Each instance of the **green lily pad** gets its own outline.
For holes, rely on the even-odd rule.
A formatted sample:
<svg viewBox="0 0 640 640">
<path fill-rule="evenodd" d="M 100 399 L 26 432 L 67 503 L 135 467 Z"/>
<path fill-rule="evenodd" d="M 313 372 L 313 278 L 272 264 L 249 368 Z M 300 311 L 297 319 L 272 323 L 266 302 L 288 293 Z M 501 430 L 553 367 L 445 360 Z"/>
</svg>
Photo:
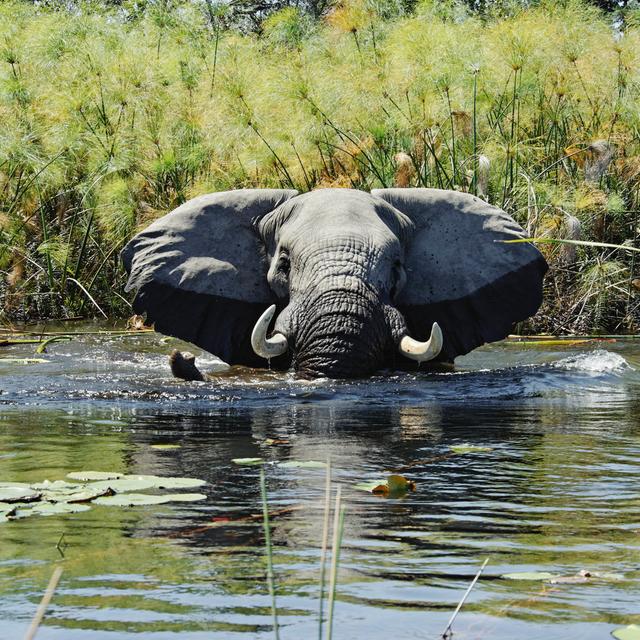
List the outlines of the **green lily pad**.
<svg viewBox="0 0 640 640">
<path fill-rule="evenodd" d="M 176 494 L 170 494 L 165 496 L 169 502 L 193 502 L 203 500 L 207 498 L 206 494 L 196 493 L 178 493 Z"/>
<path fill-rule="evenodd" d="M 603 573 L 594 572 L 590 575 L 595 579 L 610 581 L 622 581 L 626 578 L 623 574 L 602 572 Z"/>
<path fill-rule="evenodd" d="M 17 485 L 15 486 L 7 486 L 0 488 L 0 502 L 10 503 L 19 502 L 29 502 L 39 500 L 41 496 L 40 492 L 35 491 L 29 487 Z"/>
<path fill-rule="evenodd" d="M 466 444 L 454 445 L 450 446 L 450 450 L 454 453 L 459 454 L 486 452 L 492 451 L 491 447 L 471 445 L 472 444 L 464 443 Z"/>
<path fill-rule="evenodd" d="M 185 502 L 206 499 L 206 495 L 202 494 L 174 494 L 156 495 L 132 493 L 130 494 L 123 494 L 106 497 L 102 497 L 95 500 L 95 504 L 107 506 L 140 506 L 162 504 L 174 501 L 179 502 Z"/>
<path fill-rule="evenodd" d="M 577 574 L 578 575 L 560 576 L 554 577 L 549 580 L 553 584 L 578 584 L 590 582 L 591 578 L 583 575 Z"/>
<path fill-rule="evenodd" d="M 354 487 L 355 489 L 366 492 L 371 493 L 378 487 L 386 484 L 386 479 L 383 478 L 378 480 L 357 483 Z"/>
<path fill-rule="evenodd" d="M 1 503 L 0 504 L 0 518 L 5 516 L 5 518 L 14 512 L 16 508 L 16 505 L 3 502 Z"/>
<path fill-rule="evenodd" d="M 248 457 L 246 458 L 235 458 L 231 460 L 234 464 L 241 465 L 258 465 L 264 462 L 263 458 L 257 457 Z"/>
<path fill-rule="evenodd" d="M 74 472 L 68 473 L 66 477 L 84 482 L 91 481 L 97 481 L 121 478 L 124 474 L 117 472 L 91 471 L 81 471 L 79 472 Z"/>
<path fill-rule="evenodd" d="M 79 503 L 89 502 L 98 497 L 107 495 L 111 495 L 115 492 L 109 487 L 101 488 L 84 488 L 80 487 L 78 490 L 64 491 L 53 491 L 55 492 L 43 491 L 42 500 L 49 502 L 74 504 Z"/>
<path fill-rule="evenodd" d="M 309 460 L 310 461 L 297 461 L 293 460 L 279 463 L 278 466 L 284 468 L 326 468 L 326 464 L 325 462 Z"/>
<path fill-rule="evenodd" d="M 524 580 L 535 581 L 542 580 L 544 581 L 553 579 L 559 577 L 557 574 L 552 574 L 548 572 L 516 572 L 514 573 L 501 574 L 501 578 L 512 580 Z"/>
<path fill-rule="evenodd" d="M 151 475 L 127 475 L 122 478 L 122 480 L 137 480 L 150 483 L 150 488 L 165 489 L 182 489 L 199 487 L 206 484 L 206 481 L 197 478 L 175 477 L 163 477 Z"/>
<path fill-rule="evenodd" d="M 77 483 L 69 483 L 63 480 L 59 480 L 53 481 L 45 480 L 42 482 L 30 485 L 32 489 L 50 492 L 63 492 L 76 491 L 80 489 L 82 485 Z"/>
<path fill-rule="evenodd" d="M 130 476 L 115 479 L 92 482 L 85 486 L 85 490 L 94 491 L 106 491 L 110 489 L 117 493 L 125 493 L 141 491 L 157 487 L 152 481 L 145 479 L 141 476 Z"/>
<path fill-rule="evenodd" d="M 34 515 L 41 515 L 45 516 L 54 515 L 58 515 L 70 513 L 76 513 L 90 510 L 90 506 L 82 504 L 70 504 L 65 502 L 53 503 L 44 502 L 46 503 L 36 503 L 33 507 L 28 510 Z"/>
<path fill-rule="evenodd" d="M 409 491 L 415 491 L 416 487 L 415 483 L 401 475 L 391 474 L 387 478 L 376 481 L 358 483 L 355 486 L 356 489 L 368 492 L 373 494 L 390 498 L 396 498 L 403 497 Z"/>
<path fill-rule="evenodd" d="M 618 640 L 640 640 L 640 626 L 635 624 L 631 624 L 626 627 L 619 628 L 613 631 L 611 635 Z"/>
</svg>

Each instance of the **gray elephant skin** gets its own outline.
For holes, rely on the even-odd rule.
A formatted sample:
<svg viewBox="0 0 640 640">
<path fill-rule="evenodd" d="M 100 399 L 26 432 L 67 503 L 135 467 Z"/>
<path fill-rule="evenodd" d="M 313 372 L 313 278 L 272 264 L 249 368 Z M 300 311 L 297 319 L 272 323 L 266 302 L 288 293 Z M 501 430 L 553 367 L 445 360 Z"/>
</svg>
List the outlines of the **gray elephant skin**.
<svg viewBox="0 0 640 640">
<path fill-rule="evenodd" d="M 381 369 L 417 369 L 420 361 L 449 362 L 483 344 L 505 338 L 517 323 L 536 313 L 542 301 L 542 281 L 548 265 L 532 244 L 502 242 L 525 237 L 524 232 L 506 213 L 469 194 L 443 190 L 417 189 L 376 189 L 370 193 L 348 189 L 322 189 L 301 194 L 292 190 L 248 189 L 210 194 L 190 200 L 134 237 L 121 253 L 129 277 L 126 290 L 138 290 L 133 305 L 159 332 L 188 341 L 232 364 L 295 370 L 302 376 L 341 378 L 365 377 Z"/>
</svg>

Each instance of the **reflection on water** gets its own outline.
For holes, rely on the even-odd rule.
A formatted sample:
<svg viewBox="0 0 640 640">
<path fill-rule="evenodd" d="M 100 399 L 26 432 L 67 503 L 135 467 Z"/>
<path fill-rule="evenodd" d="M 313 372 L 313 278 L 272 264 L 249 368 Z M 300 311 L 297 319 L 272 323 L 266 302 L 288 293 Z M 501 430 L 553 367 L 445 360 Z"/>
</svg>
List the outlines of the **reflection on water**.
<svg viewBox="0 0 640 640">
<path fill-rule="evenodd" d="M 0 525 L 0 638 L 21 638 L 60 554 L 55 547 L 64 533 L 64 574 L 39 638 L 205 638 L 272 637 L 260 522 L 245 517 L 260 511 L 257 467 L 236 467 L 230 459 L 261 456 L 269 461 L 332 459 L 335 481 L 341 484 L 347 507 L 335 629 L 336 638 L 437 638 L 484 557 L 491 561 L 455 623 L 456 638 L 603 638 L 618 626 L 640 622 L 640 477 L 639 348 L 631 343 L 607 344 L 607 350 L 541 350 L 499 345 L 463 357 L 455 374 L 388 374 L 366 382 L 302 382 L 285 373 L 230 371 L 214 383 L 183 383 L 171 379 L 164 361 L 172 345 L 155 335 L 116 338 L 94 337 L 52 346 L 49 362 L 28 367 L 0 362 L 0 480 L 25 481 L 63 478 L 68 471 L 88 469 L 206 478 L 207 502 L 123 509 L 100 507 L 69 516 L 31 518 Z M 318 570 L 324 471 L 266 466 L 272 521 L 282 638 L 309 638 L 317 634 Z M 400 500 L 386 500 L 354 490 L 353 485 L 398 469 L 417 482 L 417 491 Z M 623 580 L 556 585 L 500 579 L 506 572 L 543 571 L 566 575 L 583 570 L 623 574 Z M 492 448 L 488 451 L 452 456 L 449 447 L 465 442 Z M 159 443 L 180 444 L 178 449 L 156 449 Z M 269 446 L 269 438 L 287 442 Z M 10 356 L 27 355 L 23 347 Z"/>
</svg>

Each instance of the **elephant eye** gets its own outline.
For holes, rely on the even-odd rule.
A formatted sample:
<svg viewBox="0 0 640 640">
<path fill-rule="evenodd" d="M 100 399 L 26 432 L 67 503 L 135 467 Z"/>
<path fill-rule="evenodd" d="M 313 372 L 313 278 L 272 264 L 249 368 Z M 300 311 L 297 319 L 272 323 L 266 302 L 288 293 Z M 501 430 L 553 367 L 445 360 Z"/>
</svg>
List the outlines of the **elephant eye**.
<svg viewBox="0 0 640 640">
<path fill-rule="evenodd" d="M 393 269 L 392 284 L 390 290 L 390 296 L 393 301 L 395 298 L 402 289 L 406 281 L 406 274 L 403 266 L 401 262 L 398 260 L 394 262 Z"/>
<path fill-rule="evenodd" d="M 286 276 L 289 274 L 290 268 L 290 260 L 288 254 L 284 252 L 280 254 L 276 268 L 277 272 Z"/>
</svg>

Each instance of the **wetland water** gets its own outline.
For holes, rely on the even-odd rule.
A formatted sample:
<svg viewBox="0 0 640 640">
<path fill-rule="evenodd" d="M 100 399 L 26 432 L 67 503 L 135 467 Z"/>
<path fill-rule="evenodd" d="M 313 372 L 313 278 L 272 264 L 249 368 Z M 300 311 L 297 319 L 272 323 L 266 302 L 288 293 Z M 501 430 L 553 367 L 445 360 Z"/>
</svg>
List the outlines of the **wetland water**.
<svg viewBox="0 0 640 640">
<path fill-rule="evenodd" d="M 332 459 L 334 481 L 342 486 L 346 515 L 334 627 L 336 639 L 438 638 L 465 589 L 486 556 L 490 562 L 454 624 L 455 638 L 506 640 L 522 638 L 595 640 L 640 619 L 640 346 L 632 342 L 547 349 L 497 344 L 459 359 L 456 373 L 387 375 L 360 382 L 303 382 L 281 373 L 237 372 L 208 383 L 184 383 L 171 379 L 165 356 L 175 344 L 154 334 L 119 337 L 96 336 L 50 345 L 46 363 L 23 365 L 0 361 L 0 481 L 62 480 L 69 471 L 98 470 L 203 478 L 207 501 L 126 508 L 95 506 L 82 513 L 46 517 L 36 516 L 0 524 L 0 638 L 22 638 L 56 563 L 62 562 L 65 570 L 37 639 L 145 639 L 273 638 L 260 521 L 245 518 L 261 511 L 257 467 L 232 464 L 234 458 L 261 457 L 269 461 Z M 324 470 L 265 465 L 270 508 L 279 513 L 272 522 L 281 639 L 317 637 L 318 583 Z M 379 478 L 397 468 L 417 484 L 416 491 L 401 499 L 385 499 L 353 489 L 356 483 Z M 573 585 L 500 578 L 505 573 L 532 571 L 572 576 L 581 570 L 621 575 Z M 3 347 L 4 357 L 31 356 L 33 346 Z M 452 456 L 450 447 L 466 443 L 490 449 Z M 64 561 L 55 546 L 64 533 Z"/>
</svg>

